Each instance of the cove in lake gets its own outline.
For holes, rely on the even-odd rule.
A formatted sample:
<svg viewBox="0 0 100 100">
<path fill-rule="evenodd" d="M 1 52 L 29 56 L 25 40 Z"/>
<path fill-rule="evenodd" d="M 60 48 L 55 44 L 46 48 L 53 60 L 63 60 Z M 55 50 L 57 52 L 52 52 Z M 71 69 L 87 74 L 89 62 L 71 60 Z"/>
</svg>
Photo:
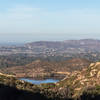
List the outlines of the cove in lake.
<svg viewBox="0 0 100 100">
<path fill-rule="evenodd" d="M 21 80 L 32 83 L 32 84 L 36 84 L 39 85 L 37 84 L 48 83 L 54 83 L 60 81 L 55 79 L 51 79 L 39 80 L 30 79 L 24 78 L 19 79 Z"/>
</svg>

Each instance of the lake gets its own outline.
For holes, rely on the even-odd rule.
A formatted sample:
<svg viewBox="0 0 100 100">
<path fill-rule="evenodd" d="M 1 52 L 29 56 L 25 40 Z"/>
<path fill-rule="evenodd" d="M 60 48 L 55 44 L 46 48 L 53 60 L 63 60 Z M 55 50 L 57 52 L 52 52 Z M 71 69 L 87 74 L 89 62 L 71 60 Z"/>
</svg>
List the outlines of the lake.
<svg viewBox="0 0 100 100">
<path fill-rule="evenodd" d="M 60 81 L 55 79 L 51 79 L 39 80 L 30 79 L 24 78 L 19 79 L 21 80 L 32 83 L 33 84 L 37 84 L 38 85 L 42 83 L 54 83 Z"/>
</svg>

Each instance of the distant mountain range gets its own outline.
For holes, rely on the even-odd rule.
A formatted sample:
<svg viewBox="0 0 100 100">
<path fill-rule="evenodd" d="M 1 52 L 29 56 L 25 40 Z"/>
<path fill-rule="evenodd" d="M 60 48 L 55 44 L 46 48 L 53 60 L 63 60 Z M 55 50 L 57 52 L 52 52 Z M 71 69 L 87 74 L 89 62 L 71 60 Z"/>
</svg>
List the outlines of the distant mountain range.
<svg viewBox="0 0 100 100">
<path fill-rule="evenodd" d="M 38 56 L 46 57 L 51 56 L 57 56 L 72 57 L 76 57 L 80 56 L 78 57 L 82 56 L 83 59 L 85 54 L 86 56 L 86 54 L 92 57 L 89 58 L 93 58 L 99 56 L 100 56 L 100 40 L 88 39 L 82 39 L 80 40 L 74 40 L 58 41 L 41 41 L 29 43 L 25 44 L 24 46 L 28 51 L 29 49 L 28 55 L 30 52 L 31 56 Z"/>
<path fill-rule="evenodd" d="M 79 40 L 74 40 L 58 41 L 40 41 L 28 43 L 21 45 L 5 45 L 7 46 L 0 45 L 0 57 L 4 56 L 3 57 L 2 59 L 7 56 L 6 60 L 5 62 L 9 61 L 11 62 L 13 61 L 14 63 L 13 59 L 18 61 L 19 63 L 22 59 L 22 58 L 26 59 L 27 58 L 31 60 L 32 59 L 36 60 L 37 59 L 43 59 L 53 61 L 61 61 L 66 60 L 72 58 L 83 58 L 94 61 L 99 61 L 100 59 L 100 40 L 88 39 L 83 39 Z M 15 58 L 17 57 L 18 59 Z M 16 66 L 16 61 L 15 64 Z M 1 63 L 0 65 L 2 65 Z"/>
<path fill-rule="evenodd" d="M 0 55 L 5 55 L 18 54 L 22 53 L 23 54 L 30 54 L 34 56 L 38 55 L 41 56 L 39 55 L 46 56 L 50 56 L 67 54 L 69 53 L 74 54 L 78 53 L 76 54 L 85 53 L 96 52 L 100 52 L 100 40 L 88 39 L 83 39 L 81 40 L 74 40 L 58 41 L 39 41 L 37 42 L 27 43 L 23 45 L 18 46 L 14 45 L 8 46 L 10 45 L 6 46 L 2 46 L 1 44 L 0 49 Z"/>
<path fill-rule="evenodd" d="M 42 41 L 34 42 L 26 44 L 25 43 L 25 47 L 30 48 L 28 49 L 33 49 L 33 50 L 37 48 L 37 49 L 41 49 L 41 51 L 51 49 L 52 51 L 56 51 L 64 53 L 65 52 L 72 52 L 70 51 L 78 52 L 75 50 L 79 50 L 81 52 L 92 51 L 90 52 L 99 51 L 100 49 L 100 40 L 88 39 L 84 39 L 80 40 L 73 40 L 59 41 L 54 41 L 56 42 L 52 41 Z"/>
</svg>

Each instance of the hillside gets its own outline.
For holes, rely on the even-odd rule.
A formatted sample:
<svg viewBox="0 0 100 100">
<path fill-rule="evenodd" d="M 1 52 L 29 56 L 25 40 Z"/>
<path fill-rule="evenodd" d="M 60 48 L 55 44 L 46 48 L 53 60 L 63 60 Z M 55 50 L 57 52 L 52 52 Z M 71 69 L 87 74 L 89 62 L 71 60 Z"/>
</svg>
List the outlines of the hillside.
<svg viewBox="0 0 100 100">
<path fill-rule="evenodd" d="M 59 62 L 51 62 L 38 60 L 31 62 L 33 63 L 27 64 L 24 66 L 17 66 L 13 67 L 5 68 L 0 69 L 1 72 L 3 73 L 15 75 L 17 77 L 22 77 L 37 78 L 44 78 L 48 77 L 49 79 L 49 77 L 58 78 L 63 78 L 68 74 L 69 74 L 74 71 L 82 70 L 84 68 L 88 67 L 91 62 L 87 60 L 83 59 L 75 58 L 70 60 Z"/>
<path fill-rule="evenodd" d="M 91 63 L 89 67 L 85 69 L 84 68 L 81 72 L 79 71 L 73 72 L 68 78 L 68 76 L 64 79 L 58 83 L 57 84 L 58 87 L 61 87 L 60 90 L 65 90 L 65 88 L 69 88 L 69 92 L 70 91 L 68 95 L 69 95 L 73 98 L 79 98 L 79 97 L 83 100 L 83 97 L 85 99 L 84 100 L 99 100 L 100 98 L 100 62 L 96 62 L 98 63 Z M 94 97 L 97 96 L 96 98 Z M 82 96 L 86 96 L 84 97 Z"/>
<path fill-rule="evenodd" d="M 48 84 L 44 84 L 36 85 L 32 84 L 22 81 L 18 80 L 13 76 L 2 74 L 0 74 L 0 89 L 1 89 L 5 92 L 2 93 L 5 93 L 5 97 L 4 95 L 1 96 L 0 94 L 0 98 L 6 98 L 2 100 L 5 100 L 23 100 L 30 100 L 28 99 L 33 100 L 31 99 L 35 98 L 39 100 L 100 100 L 100 62 L 96 62 L 98 63 L 91 63 L 89 67 L 82 70 L 83 71 L 78 71 L 74 72 L 68 76 L 64 79 L 57 83 Z M 17 93 L 13 90 L 15 92 L 11 92 L 12 88 L 16 90 L 17 92 Z M 7 99 L 6 96 L 7 95 L 9 97 L 7 98 L 13 97 L 13 99 Z M 9 92 L 13 94 L 6 95 L 8 94 L 6 93 L 8 92 L 6 91 L 11 91 Z M 7 87 L 6 90 L 8 90 L 4 91 L 5 88 L 3 87 Z M 16 99 L 15 93 L 17 96 L 17 98 Z"/>
</svg>

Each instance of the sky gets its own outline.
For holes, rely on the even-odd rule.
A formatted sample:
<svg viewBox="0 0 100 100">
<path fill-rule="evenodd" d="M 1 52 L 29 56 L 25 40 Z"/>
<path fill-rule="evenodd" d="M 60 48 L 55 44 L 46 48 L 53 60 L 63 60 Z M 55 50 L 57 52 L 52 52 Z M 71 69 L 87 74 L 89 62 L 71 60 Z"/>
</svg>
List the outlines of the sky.
<svg viewBox="0 0 100 100">
<path fill-rule="evenodd" d="M 0 42 L 19 42 L 17 43 L 23 42 L 27 42 L 38 41 L 42 40 L 55 41 L 71 39 L 91 38 L 100 39 L 100 0 L 0 0 Z"/>
</svg>

